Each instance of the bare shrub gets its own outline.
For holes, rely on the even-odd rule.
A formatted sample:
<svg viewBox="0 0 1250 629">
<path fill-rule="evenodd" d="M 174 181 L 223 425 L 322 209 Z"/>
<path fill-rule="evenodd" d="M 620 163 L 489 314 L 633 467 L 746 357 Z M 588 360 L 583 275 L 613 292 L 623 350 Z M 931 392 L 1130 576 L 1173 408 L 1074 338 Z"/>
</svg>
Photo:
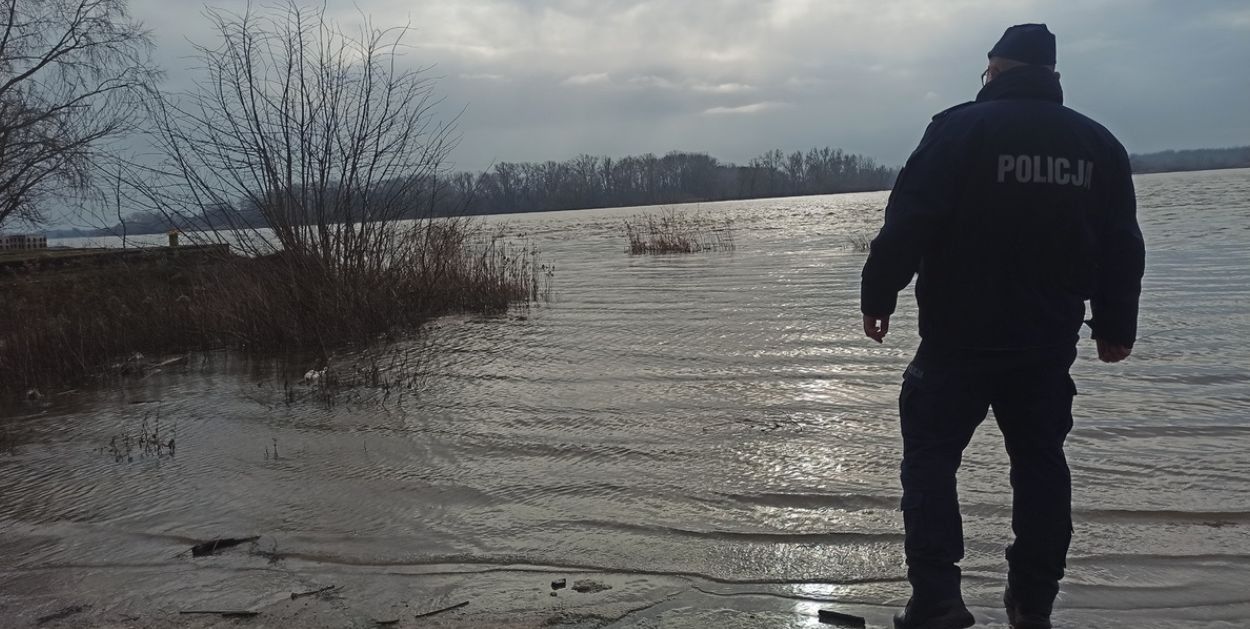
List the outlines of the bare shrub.
<svg viewBox="0 0 1250 629">
<path fill-rule="evenodd" d="M 226 242 L 252 256 L 281 254 L 297 261 L 300 272 L 315 271 L 351 284 L 383 270 L 437 231 L 429 225 L 431 201 L 438 194 L 446 156 L 453 145 L 453 125 L 435 120 L 435 81 L 402 55 L 409 27 L 377 28 L 367 21 L 357 34 L 348 33 L 326 16 L 324 8 L 305 8 L 294 3 L 237 14 L 219 10 L 207 11 L 219 42 L 196 47 L 203 74 L 190 91 L 153 97 L 154 140 L 164 156 L 164 164 L 132 172 L 135 201 L 167 217 L 171 224 L 184 229 L 192 240 Z"/>
</svg>

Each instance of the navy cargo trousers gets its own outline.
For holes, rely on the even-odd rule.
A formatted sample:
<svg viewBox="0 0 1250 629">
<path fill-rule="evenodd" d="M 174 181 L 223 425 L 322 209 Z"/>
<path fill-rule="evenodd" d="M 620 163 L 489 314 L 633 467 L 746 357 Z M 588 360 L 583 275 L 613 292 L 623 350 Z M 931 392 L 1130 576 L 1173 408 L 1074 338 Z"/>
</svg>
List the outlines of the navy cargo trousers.
<svg viewBox="0 0 1250 629">
<path fill-rule="evenodd" d="M 1058 592 L 1071 536 L 1071 478 L 1062 446 L 1072 426 L 1072 401 L 1076 391 L 1068 372 L 1077 355 L 1075 347 L 1012 351 L 939 350 L 923 343 L 905 373 L 899 404 L 904 449 L 901 473 L 908 578 L 917 604 L 960 598 L 960 562 L 965 552 L 956 478 L 963 451 L 992 406 L 1011 462 L 1010 480 L 1013 491 L 1012 526 L 1015 538 L 1007 550 L 1010 589 L 1019 609 L 1048 613 Z"/>
</svg>

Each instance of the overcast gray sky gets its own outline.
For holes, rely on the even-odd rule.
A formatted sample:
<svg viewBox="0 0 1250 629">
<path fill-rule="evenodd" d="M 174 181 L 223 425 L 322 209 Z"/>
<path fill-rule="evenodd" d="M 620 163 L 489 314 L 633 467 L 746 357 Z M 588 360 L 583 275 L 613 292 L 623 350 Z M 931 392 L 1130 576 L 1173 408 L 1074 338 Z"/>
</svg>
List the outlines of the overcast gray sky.
<svg viewBox="0 0 1250 629">
<path fill-rule="evenodd" d="M 1048 0 L 439 0 L 327 0 L 330 12 L 353 22 L 363 10 L 379 25 L 412 23 L 410 62 L 435 65 L 447 117 L 467 107 L 459 125 L 463 138 L 453 157 L 459 169 L 481 169 L 497 161 L 562 160 L 583 153 L 618 155 L 677 150 L 702 151 L 738 163 L 773 147 L 790 150 L 829 145 L 867 154 L 892 165 L 903 162 L 932 114 L 976 95 L 986 52 L 1009 24 L 1046 21 L 1057 37 L 1059 65 L 1069 105 L 1105 123 L 1132 152 L 1250 144 L 1250 2 L 1243 0 Z M 191 0 L 132 0 L 133 13 L 155 31 L 159 59 L 175 80 L 186 76 L 188 40 L 207 41 L 211 36 L 201 15 L 204 3 Z M 239 10 L 243 2 L 222 0 L 211 5 Z"/>
</svg>

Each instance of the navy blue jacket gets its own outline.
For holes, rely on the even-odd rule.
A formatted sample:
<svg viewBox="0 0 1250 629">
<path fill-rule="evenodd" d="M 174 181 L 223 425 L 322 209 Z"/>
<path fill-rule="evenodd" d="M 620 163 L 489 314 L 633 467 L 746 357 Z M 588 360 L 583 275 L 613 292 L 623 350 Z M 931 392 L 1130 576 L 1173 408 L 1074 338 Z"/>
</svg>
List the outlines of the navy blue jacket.
<svg viewBox="0 0 1250 629">
<path fill-rule="evenodd" d="M 1137 312 L 1145 257 L 1128 157 L 1122 145 L 1102 125 L 1064 106 L 1058 78 L 1045 67 L 1027 66 L 1008 70 L 986 85 L 975 100 L 937 114 L 898 177 L 886 208 L 884 226 L 874 240 L 862 277 L 861 306 L 865 315 L 886 316 L 894 312 L 898 294 L 917 273 L 920 335 L 928 344 L 955 349 L 1022 349 L 1069 346 L 1078 341 L 1087 299 L 1092 303 L 1094 337 L 1130 347 L 1136 338 Z"/>
</svg>

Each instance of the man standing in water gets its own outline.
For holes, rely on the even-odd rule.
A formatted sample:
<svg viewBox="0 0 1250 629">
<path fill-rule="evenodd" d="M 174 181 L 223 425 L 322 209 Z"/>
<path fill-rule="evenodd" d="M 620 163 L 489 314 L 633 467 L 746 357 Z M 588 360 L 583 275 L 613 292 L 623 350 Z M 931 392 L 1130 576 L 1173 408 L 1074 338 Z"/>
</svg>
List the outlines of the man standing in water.
<svg viewBox="0 0 1250 629">
<path fill-rule="evenodd" d="M 862 309 L 865 334 L 881 343 L 899 294 L 916 273 L 921 345 L 905 373 L 899 402 L 903 440 L 902 482 L 906 556 L 912 597 L 895 619 L 897 629 L 969 628 L 975 622 L 961 598 L 959 566 L 965 549 L 955 479 L 963 451 L 992 406 L 1011 461 L 1014 542 L 1007 549 L 1009 571 L 1004 603 L 1014 629 L 1048 629 L 1071 537 L 1071 480 L 1062 445 L 1072 425 L 1073 384 L 1067 372 L 1075 359 L 1086 300 L 1091 301 L 1093 334 L 1101 361 L 1118 362 L 1128 357 L 1134 342 L 1144 254 L 1128 157 L 1120 143 L 1101 125 L 1062 105 L 1054 37 L 1043 24 L 1011 26 L 991 51 L 978 98 L 936 115 L 897 180 L 862 275 Z"/>
</svg>

